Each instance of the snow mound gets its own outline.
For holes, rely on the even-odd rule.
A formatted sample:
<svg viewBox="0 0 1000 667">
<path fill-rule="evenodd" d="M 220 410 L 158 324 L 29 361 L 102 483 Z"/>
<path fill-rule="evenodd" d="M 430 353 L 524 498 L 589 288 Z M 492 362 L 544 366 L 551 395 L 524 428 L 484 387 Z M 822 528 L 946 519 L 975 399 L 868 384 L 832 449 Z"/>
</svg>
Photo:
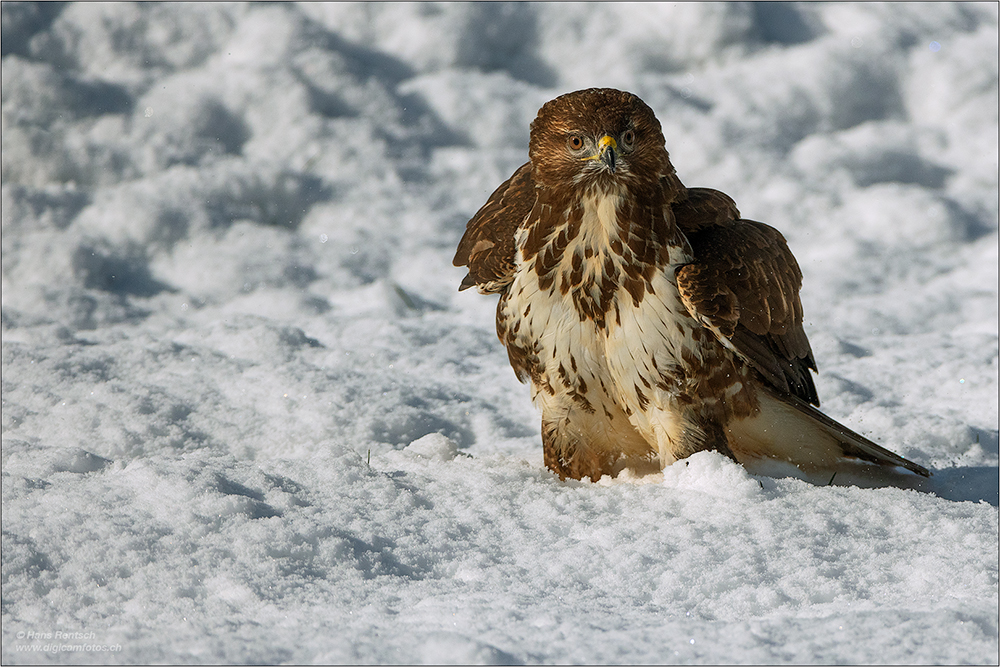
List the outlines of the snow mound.
<svg viewBox="0 0 1000 667">
<path fill-rule="evenodd" d="M 719 497 L 736 498 L 749 501 L 758 496 L 763 488 L 760 482 L 751 476 L 742 466 L 715 452 L 699 452 L 663 470 L 663 485 L 673 489 L 697 492 Z"/>
</svg>

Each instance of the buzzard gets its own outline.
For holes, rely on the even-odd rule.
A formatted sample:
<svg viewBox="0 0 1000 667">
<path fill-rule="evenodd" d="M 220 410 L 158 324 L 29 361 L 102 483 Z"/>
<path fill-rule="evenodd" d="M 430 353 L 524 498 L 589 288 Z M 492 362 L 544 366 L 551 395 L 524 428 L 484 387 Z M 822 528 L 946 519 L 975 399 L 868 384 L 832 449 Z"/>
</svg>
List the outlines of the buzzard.
<svg viewBox="0 0 1000 667">
<path fill-rule="evenodd" d="M 773 459 L 791 462 L 808 474 L 835 467 L 844 458 L 902 467 L 926 477 L 928 470 L 879 446 L 816 410 L 820 402 L 810 373 L 817 368 L 802 323 L 801 272 L 781 233 L 764 223 L 742 219 L 734 201 L 719 190 L 684 187 L 671 164 L 660 125 L 652 110 L 636 95 L 612 89 L 587 89 L 563 95 L 543 105 L 531 125 L 528 161 L 500 186 L 469 222 L 453 262 L 469 268 L 459 290 L 476 286 L 481 293 L 499 293 L 496 328 L 519 380 L 529 383 L 542 415 L 541 430 L 545 465 L 563 479 L 616 475 L 625 467 L 658 469 L 701 450 L 716 450 L 742 463 Z"/>
</svg>

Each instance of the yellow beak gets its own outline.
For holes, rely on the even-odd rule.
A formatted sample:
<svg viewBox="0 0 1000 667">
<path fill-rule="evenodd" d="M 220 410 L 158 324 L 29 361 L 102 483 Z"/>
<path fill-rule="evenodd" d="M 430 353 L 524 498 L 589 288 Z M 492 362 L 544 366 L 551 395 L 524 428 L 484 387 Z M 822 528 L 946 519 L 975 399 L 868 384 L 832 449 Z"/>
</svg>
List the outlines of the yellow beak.
<svg viewBox="0 0 1000 667">
<path fill-rule="evenodd" d="M 612 173 L 615 173 L 617 144 L 614 138 L 608 135 L 605 135 L 598 141 L 597 154 L 588 159 L 597 160 L 602 160 L 608 167 Z"/>
</svg>

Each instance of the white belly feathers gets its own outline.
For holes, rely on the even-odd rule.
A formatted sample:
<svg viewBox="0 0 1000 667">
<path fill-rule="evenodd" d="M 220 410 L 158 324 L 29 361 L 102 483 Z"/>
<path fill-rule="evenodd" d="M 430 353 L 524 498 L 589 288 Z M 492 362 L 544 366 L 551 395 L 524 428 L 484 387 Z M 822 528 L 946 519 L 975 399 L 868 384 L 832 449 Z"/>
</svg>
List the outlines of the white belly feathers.
<svg viewBox="0 0 1000 667">
<path fill-rule="evenodd" d="M 582 396 L 596 410 L 610 401 L 627 414 L 635 427 L 652 435 L 648 421 L 639 414 L 646 411 L 649 403 L 660 404 L 663 397 L 663 374 L 681 373 L 681 349 L 697 349 L 690 332 L 697 323 L 686 315 L 673 278 L 673 267 L 691 260 L 681 248 L 670 248 L 669 264 L 656 272 L 638 305 L 621 285 L 602 285 L 603 267 L 608 259 L 621 265 L 623 258 L 611 251 L 613 241 L 621 248 L 617 215 L 618 195 L 610 194 L 584 198 L 580 232 L 570 241 L 560 259 L 558 274 L 568 273 L 575 253 L 586 255 L 583 283 L 563 293 L 558 278 L 545 289 L 540 288 L 535 263 L 537 256 L 524 263 L 518 250 L 517 269 L 504 307 L 507 321 L 518 324 L 518 339 L 532 343 L 552 392 L 544 386 L 532 386 L 536 400 L 543 400 L 538 392 Z M 603 327 L 590 318 L 582 318 L 574 303 L 572 289 L 589 289 L 596 294 L 613 286 L 617 316 L 607 316 Z M 524 236 L 523 232 L 517 240 L 520 249 Z"/>
</svg>

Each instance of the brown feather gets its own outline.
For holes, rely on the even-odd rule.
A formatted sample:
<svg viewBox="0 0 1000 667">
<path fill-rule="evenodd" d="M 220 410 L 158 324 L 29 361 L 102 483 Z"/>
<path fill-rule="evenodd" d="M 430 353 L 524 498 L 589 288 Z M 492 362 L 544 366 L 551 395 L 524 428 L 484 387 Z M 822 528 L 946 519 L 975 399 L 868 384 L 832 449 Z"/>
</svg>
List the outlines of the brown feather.
<svg viewBox="0 0 1000 667">
<path fill-rule="evenodd" d="M 816 368 L 811 349 L 802 326 L 801 305 L 798 294 L 802 278 L 800 269 L 780 232 L 762 223 L 739 219 L 725 219 L 725 214 L 714 213 L 709 204 L 714 202 L 735 215 L 736 210 L 730 199 L 721 193 L 696 200 L 699 206 L 674 206 L 679 226 L 695 230 L 687 233 L 696 261 L 677 270 L 678 288 L 685 304 L 693 316 L 718 329 L 741 355 L 776 389 L 792 394 L 818 406 L 819 400 L 810 372 Z"/>
<path fill-rule="evenodd" d="M 683 196 L 672 207 L 678 225 L 685 234 L 690 234 L 707 227 L 726 225 L 739 218 L 740 214 L 734 201 L 727 195 L 717 190 L 706 188 L 686 188 Z"/>
<path fill-rule="evenodd" d="M 469 272 L 463 280 L 459 289 L 463 290 L 476 285 L 484 292 L 498 292 L 504 289 L 513 276 L 516 251 L 514 240 L 515 232 L 531 210 L 535 200 L 531 163 L 525 163 L 511 177 L 497 188 L 485 204 L 468 223 L 453 260 L 454 266 L 469 266 Z"/>
</svg>

